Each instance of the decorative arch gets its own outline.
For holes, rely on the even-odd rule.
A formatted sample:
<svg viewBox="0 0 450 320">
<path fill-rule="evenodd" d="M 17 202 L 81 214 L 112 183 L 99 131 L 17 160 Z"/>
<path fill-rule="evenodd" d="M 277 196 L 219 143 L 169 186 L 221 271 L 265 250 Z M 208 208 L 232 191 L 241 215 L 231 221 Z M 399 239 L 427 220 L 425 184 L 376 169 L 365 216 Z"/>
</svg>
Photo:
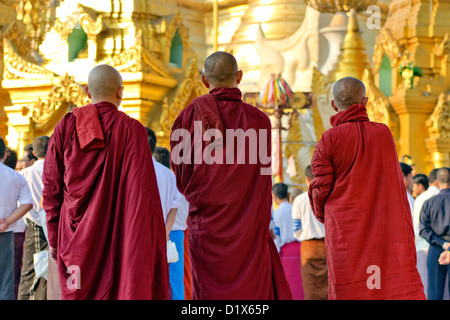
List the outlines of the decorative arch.
<svg viewBox="0 0 450 320">
<path fill-rule="evenodd" d="M 173 40 L 176 39 L 178 46 L 182 46 L 182 56 L 180 68 L 184 68 L 186 64 L 187 55 L 186 54 L 189 48 L 189 30 L 183 23 L 182 17 L 180 12 L 178 10 L 177 14 L 170 16 L 162 21 L 161 25 L 163 30 L 165 30 L 165 46 L 164 50 L 165 54 L 164 57 L 164 61 L 168 64 L 171 60 L 171 49 Z"/>
</svg>

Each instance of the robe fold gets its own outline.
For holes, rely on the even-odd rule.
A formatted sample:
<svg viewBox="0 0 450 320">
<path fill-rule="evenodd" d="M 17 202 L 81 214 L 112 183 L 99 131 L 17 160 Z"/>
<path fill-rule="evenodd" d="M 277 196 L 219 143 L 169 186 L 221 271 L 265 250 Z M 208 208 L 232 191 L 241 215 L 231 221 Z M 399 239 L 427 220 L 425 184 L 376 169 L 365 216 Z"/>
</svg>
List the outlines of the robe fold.
<svg viewBox="0 0 450 320">
<path fill-rule="evenodd" d="M 49 143 L 43 175 L 43 204 L 47 214 L 48 235 L 50 247 L 56 248 L 62 299 L 168 299 L 168 271 L 165 228 L 154 168 L 146 130 L 138 121 L 121 112 L 112 103 L 102 102 L 97 104 L 74 109 L 73 113 L 66 114 L 56 127 Z"/>
<path fill-rule="evenodd" d="M 332 128 L 326 131 L 316 146 L 311 163 L 314 178 L 310 185 L 308 193 L 311 205 L 317 218 L 325 224 L 325 240 L 329 277 L 329 299 L 425 299 L 424 291 L 416 265 L 416 255 L 411 214 L 394 141 L 390 131 L 386 125 L 369 121 L 365 107 L 361 105 L 355 105 L 331 117 Z"/>
<path fill-rule="evenodd" d="M 192 275 L 192 298 L 204 300 L 263 299 L 292 299 L 288 283 L 277 251 L 269 231 L 272 204 L 270 160 L 271 150 L 271 124 L 269 118 L 255 107 L 242 102 L 239 88 L 216 88 L 206 95 L 197 98 L 177 117 L 172 128 L 171 143 L 172 154 L 171 156 L 172 166 L 177 178 L 177 186 L 190 204 L 188 223 L 188 238 Z M 252 138 L 246 137 L 245 148 L 239 148 L 238 138 L 228 137 L 228 131 L 255 134 Z M 253 162 L 249 160 L 259 151 L 267 153 L 268 161 L 261 161 L 261 156 Z M 202 153 L 212 155 L 214 161 L 209 161 L 207 156 L 198 161 L 194 156 Z M 200 133 L 194 130 L 194 121 L 199 121 Z M 269 175 L 260 174 L 262 168 L 269 168 Z M 249 141 L 255 137 L 259 140 Z M 187 131 L 187 135 L 179 134 Z"/>
</svg>

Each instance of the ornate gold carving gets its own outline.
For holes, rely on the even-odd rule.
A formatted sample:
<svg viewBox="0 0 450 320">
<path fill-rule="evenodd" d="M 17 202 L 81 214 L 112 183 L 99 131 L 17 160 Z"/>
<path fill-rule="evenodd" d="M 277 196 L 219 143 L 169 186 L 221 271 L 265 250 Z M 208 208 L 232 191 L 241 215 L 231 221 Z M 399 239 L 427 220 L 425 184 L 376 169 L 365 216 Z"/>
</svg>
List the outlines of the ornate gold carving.
<svg viewBox="0 0 450 320">
<path fill-rule="evenodd" d="M 15 79 L 29 79 L 27 80 L 40 79 L 51 78 L 55 75 L 52 72 L 42 67 L 25 60 L 16 53 L 11 44 L 8 40 L 4 39 L 5 48 L 4 57 L 4 79 L 12 80 Z"/>
<path fill-rule="evenodd" d="M 367 106 L 367 112 L 370 120 L 373 121 L 386 124 L 390 129 L 395 141 L 397 142 L 399 137 L 399 120 L 388 99 L 377 87 L 374 82 L 373 75 L 369 69 L 365 69 L 362 80 L 366 86 L 366 94 L 369 99 Z"/>
<path fill-rule="evenodd" d="M 377 3 L 377 0 L 338 0 L 334 1 L 326 0 L 305 0 L 306 3 L 313 8 L 321 12 L 334 13 L 341 11 L 345 11 L 347 12 L 354 8 L 357 11 L 361 11 L 366 10 L 369 6 Z"/>
<path fill-rule="evenodd" d="M 380 32 L 380 34 L 376 37 L 376 41 L 374 49 L 373 60 L 374 69 L 376 72 L 380 68 L 383 58 L 384 54 L 386 54 L 390 61 L 393 69 L 397 67 L 401 63 L 406 63 L 409 59 L 409 52 L 405 45 L 399 43 L 394 37 L 389 29 L 384 28 Z"/>
<path fill-rule="evenodd" d="M 94 36 L 100 33 L 104 28 L 103 19 L 101 15 L 96 15 L 92 12 L 87 12 L 87 8 L 79 4 L 78 4 L 74 12 L 72 12 L 70 16 L 66 17 L 66 19 L 63 23 L 60 18 L 56 18 L 53 28 L 60 35 L 63 40 L 67 40 L 68 37 L 75 27 L 78 25 L 84 30 L 89 37 Z"/>
<path fill-rule="evenodd" d="M 297 118 L 300 116 L 298 111 L 294 109 L 290 116 L 289 123 L 289 129 L 288 134 L 286 140 L 288 142 L 284 149 L 284 157 L 288 159 L 293 156 L 296 173 L 298 174 L 289 177 L 294 184 L 300 184 L 304 183 L 304 175 L 301 169 L 301 165 L 299 159 L 299 154 L 300 150 L 304 145 L 301 141 L 303 140 L 302 137 L 299 119 Z"/>
<path fill-rule="evenodd" d="M 32 113 L 32 120 L 39 126 L 43 126 L 52 117 L 54 113 L 60 109 L 62 105 L 66 103 L 69 104 L 69 109 L 73 106 L 82 106 L 89 103 L 89 99 L 84 91 L 82 86 L 76 83 L 66 74 L 64 78 L 61 79 L 60 83 L 52 88 L 50 93 L 46 99 L 42 100 L 39 97 L 35 104 Z"/>
<path fill-rule="evenodd" d="M 433 50 L 433 52 L 438 58 L 442 58 L 450 53 L 450 46 L 449 33 L 446 33 L 446 34 L 442 40 L 441 42 L 435 44 L 435 46 Z"/>
<path fill-rule="evenodd" d="M 207 93 L 199 79 L 199 71 L 197 67 L 197 62 L 195 58 L 191 58 L 186 65 L 184 81 L 179 85 L 174 97 L 170 104 L 168 98 L 164 98 L 163 104 L 163 108 L 160 120 L 161 129 L 165 134 L 170 135 L 171 127 L 179 113 L 188 105 L 190 99 L 193 97 L 199 96 Z"/>
<path fill-rule="evenodd" d="M 429 118 L 426 122 L 426 126 L 428 127 L 429 137 L 432 138 L 441 138 L 450 139 L 450 94 L 446 93 L 440 93 L 437 104 Z"/>
<path fill-rule="evenodd" d="M 319 141 L 322 135 L 325 130 L 318 106 L 320 102 L 322 105 L 327 103 L 326 98 L 326 79 L 324 75 L 320 71 L 314 67 L 313 69 L 312 82 L 311 89 L 313 93 L 313 101 L 312 114 L 315 133 L 317 142 Z"/>
<path fill-rule="evenodd" d="M 162 62 L 149 50 L 142 45 L 142 31 L 139 29 L 136 33 L 135 44 L 130 48 L 117 55 L 112 58 L 105 61 L 104 63 L 108 64 L 116 68 L 120 72 L 143 72 L 151 74 L 155 74 L 160 76 L 167 77 L 171 76 L 170 72 L 166 70 Z"/>
<path fill-rule="evenodd" d="M 23 57 L 27 57 L 30 53 L 31 49 L 31 43 L 30 39 L 26 35 L 26 28 L 23 22 L 19 20 L 15 20 L 5 31 L 4 36 L 5 38 L 14 43 L 16 49 L 19 55 Z"/>
</svg>

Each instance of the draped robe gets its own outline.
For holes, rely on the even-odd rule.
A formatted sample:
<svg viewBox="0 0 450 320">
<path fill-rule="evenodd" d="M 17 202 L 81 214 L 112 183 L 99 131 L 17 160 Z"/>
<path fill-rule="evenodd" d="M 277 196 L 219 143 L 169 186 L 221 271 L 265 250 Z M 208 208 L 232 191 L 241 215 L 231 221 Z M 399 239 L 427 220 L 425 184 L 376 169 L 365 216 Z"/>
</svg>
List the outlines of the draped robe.
<svg viewBox="0 0 450 320">
<path fill-rule="evenodd" d="M 172 166 L 177 178 L 177 186 L 190 204 L 188 223 L 188 239 L 191 262 L 193 299 L 212 299 L 216 300 L 243 299 L 293 299 L 290 291 L 279 256 L 269 231 L 272 204 L 270 159 L 262 162 L 260 157 L 252 163 L 251 158 L 256 149 L 271 157 L 271 126 L 269 118 L 255 107 L 242 102 L 239 88 L 216 88 L 206 95 L 197 98 L 177 117 L 172 128 L 171 143 L 172 152 L 171 156 Z M 245 140 L 245 148 L 239 148 L 237 140 L 226 134 L 230 131 L 250 134 L 257 132 L 258 141 L 251 142 L 252 137 Z M 218 161 L 210 161 L 206 155 L 196 162 L 195 154 L 211 155 Z M 195 130 L 194 121 L 199 121 L 200 133 Z M 263 168 L 269 169 L 268 175 L 260 173 Z M 215 130 L 215 134 L 208 135 L 208 129 Z M 188 132 L 182 139 L 180 132 Z M 226 161 L 227 155 L 234 161 Z"/>
<path fill-rule="evenodd" d="M 167 299 L 169 282 L 164 222 L 154 168 L 146 130 L 139 122 L 120 111 L 111 103 L 101 102 L 97 104 L 74 109 L 59 122 L 49 142 L 43 176 L 44 185 L 43 202 L 47 217 L 49 245 L 56 249 L 62 299 Z"/>
<path fill-rule="evenodd" d="M 411 214 L 394 141 L 389 129 L 386 125 L 369 121 L 366 109 L 363 105 L 354 105 L 330 118 L 333 127 L 325 132 L 316 146 L 311 163 L 314 178 L 309 187 L 309 196 L 311 205 L 316 217 L 325 224 L 325 239 L 329 278 L 329 299 L 425 299 L 424 291 L 416 265 L 416 255 Z"/>
</svg>

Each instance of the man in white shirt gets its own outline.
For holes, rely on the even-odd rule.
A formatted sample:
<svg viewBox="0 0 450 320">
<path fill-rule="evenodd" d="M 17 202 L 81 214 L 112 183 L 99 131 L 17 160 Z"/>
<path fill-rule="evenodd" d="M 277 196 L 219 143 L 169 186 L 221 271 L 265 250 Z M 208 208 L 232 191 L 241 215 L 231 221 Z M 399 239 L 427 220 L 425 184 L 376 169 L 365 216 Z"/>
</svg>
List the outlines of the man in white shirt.
<svg viewBox="0 0 450 320">
<path fill-rule="evenodd" d="M 13 232 L 16 226 L 16 222 L 29 210 L 32 208 L 32 202 L 31 193 L 26 181 L 19 173 L 3 164 L 6 154 L 6 146 L 2 138 L 0 138 L 0 175 L 1 179 L 0 184 L 0 272 L 0 300 L 14 300 L 14 236 Z M 19 201 L 20 207 L 16 206 Z"/>
<path fill-rule="evenodd" d="M 317 220 L 312 210 L 307 191 L 295 197 L 293 205 L 292 214 L 294 237 L 302 242 L 300 249 L 302 278 L 305 300 L 328 300 L 328 270 L 326 262 L 326 258 L 324 241 L 325 235 L 325 229 L 323 224 Z M 310 164 L 305 168 L 305 180 L 308 187 L 313 177 Z"/>
<path fill-rule="evenodd" d="M 400 162 L 400 165 L 407 194 L 408 201 L 410 206 L 411 213 L 411 217 L 413 216 L 414 204 L 414 198 L 412 195 L 412 172 L 413 170 L 411 166 L 403 162 Z"/>
<path fill-rule="evenodd" d="M 34 255 L 44 250 L 48 250 L 48 243 L 39 217 L 39 213 L 42 209 L 40 200 L 42 196 L 43 183 L 42 178 L 44 163 L 49 137 L 47 136 L 42 136 L 35 139 L 33 143 L 33 154 L 39 159 L 32 165 L 19 172 L 26 180 L 30 188 L 33 201 L 33 207 L 25 216 L 26 226 L 24 246 L 21 275 L 21 279 L 18 292 L 18 300 L 47 300 L 47 280 L 42 277 L 36 280 L 34 266 Z"/>
<path fill-rule="evenodd" d="M 273 213 L 274 231 L 276 237 L 274 240 L 277 248 L 280 254 L 280 258 L 291 290 L 292 296 L 294 300 L 303 300 L 303 292 L 301 280 L 299 276 L 300 272 L 300 243 L 293 237 L 292 222 L 292 206 L 288 200 L 288 188 L 286 184 L 282 183 L 275 183 L 272 188 L 273 198 L 278 207 Z"/>
<path fill-rule="evenodd" d="M 187 202 L 183 202 L 183 197 L 177 188 L 175 175 L 170 169 L 170 160 L 169 151 L 165 148 L 156 147 L 156 137 L 154 133 L 151 129 L 147 128 L 148 137 L 150 146 L 153 156 L 153 162 L 155 170 L 157 183 L 160 196 L 163 214 L 166 227 L 167 240 L 173 241 L 176 245 L 179 259 L 174 263 L 169 263 L 169 278 L 172 295 L 172 300 L 184 300 L 184 286 L 183 282 L 184 274 L 184 258 L 183 260 L 184 249 L 183 245 L 184 235 L 183 231 L 177 232 L 175 228 L 182 228 L 186 229 L 186 224 L 187 212 L 184 207 Z M 157 157 L 159 161 L 154 158 Z"/>
<path fill-rule="evenodd" d="M 425 292 L 427 295 L 428 281 L 427 260 L 427 256 L 429 247 L 429 243 L 423 238 L 419 236 L 420 229 L 419 227 L 420 223 L 420 213 L 423 205 L 425 201 L 438 194 L 440 191 L 436 183 L 437 179 L 436 174 L 439 169 L 435 168 L 429 173 L 428 180 L 429 185 L 428 189 L 416 197 L 413 212 L 413 224 L 415 236 L 415 240 L 417 255 L 417 268 L 421 277 Z"/>
</svg>

